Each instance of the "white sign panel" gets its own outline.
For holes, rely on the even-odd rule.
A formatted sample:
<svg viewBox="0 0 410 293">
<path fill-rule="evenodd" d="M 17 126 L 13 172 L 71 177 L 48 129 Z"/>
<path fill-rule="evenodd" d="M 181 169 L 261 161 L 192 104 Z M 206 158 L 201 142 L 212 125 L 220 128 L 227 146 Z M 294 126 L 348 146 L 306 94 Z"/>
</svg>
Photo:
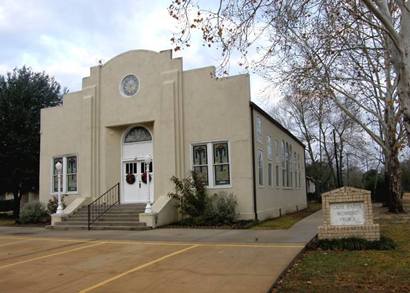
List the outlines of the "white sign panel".
<svg viewBox="0 0 410 293">
<path fill-rule="evenodd" d="M 364 217 L 364 202 L 353 202 L 349 203 L 330 203 L 330 219 L 331 225 L 364 225 L 365 222 Z"/>
</svg>

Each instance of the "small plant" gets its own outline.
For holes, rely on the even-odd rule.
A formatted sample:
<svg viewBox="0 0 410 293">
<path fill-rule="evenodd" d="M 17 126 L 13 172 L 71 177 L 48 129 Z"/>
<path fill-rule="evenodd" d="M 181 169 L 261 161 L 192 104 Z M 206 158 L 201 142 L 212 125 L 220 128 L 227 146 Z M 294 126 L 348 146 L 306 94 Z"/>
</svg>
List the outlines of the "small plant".
<svg viewBox="0 0 410 293">
<path fill-rule="evenodd" d="M 175 185 L 175 192 L 167 194 L 178 201 L 178 207 L 183 215 L 187 215 L 192 218 L 195 218 L 203 216 L 207 205 L 207 194 L 204 182 L 197 172 L 192 172 L 190 177 L 180 179 L 174 176 L 170 179 Z"/>
<path fill-rule="evenodd" d="M 387 237 L 381 236 L 380 240 L 376 241 L 369 241 L 364 239 L 358 238 L 347 238 L 327 240 L 327 239 L 318 240 L 317 245 L 312 245 L 325 250 L 394 250 L 397 246 L 395 242 L 391 239 Z"/>
<path fill-rule="evenodd" d="M 49 217 L 49 215 L 45 207 L 41 202 L 37 201 L 33 201 L 26 204 L 22 209 L 20 213 L 20 223 L 43 223 L 48 221 Z"/>
<path fill-rule="evenodd" d="M 55 196 L 53 196 L 48 202 L 47 207 L 47 211 L 48 209 L 49 214 L 53 214 L 56 213 L 58 205 L 58 198 Z M 64 196 L 63 195 L 61 199 L 63 208 L 63 210 L 66 206 L 64 200 Z"/>
</svg>

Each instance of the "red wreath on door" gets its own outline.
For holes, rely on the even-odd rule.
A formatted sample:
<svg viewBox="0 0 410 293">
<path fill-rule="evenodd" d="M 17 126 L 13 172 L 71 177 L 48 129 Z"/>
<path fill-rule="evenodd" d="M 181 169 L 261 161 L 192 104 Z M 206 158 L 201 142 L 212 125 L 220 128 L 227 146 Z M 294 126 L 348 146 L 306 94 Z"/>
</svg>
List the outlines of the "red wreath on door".
<svg viewBox="0 0 410 293">
<path fill-rule="evenodd" d="M 127 174 L 126 177 L 126 182 L 131 185 L 135 183 L 136 179 L 134 174 Z"/>
<path fill-rule="evenodd" d="M 148 173 L 146 171 L 141 175 L 141 179 L 144 184 L 148 183 L 147 182 L 147 177 Z M 149 182 L 151 182 L 152 178 L 152 177 L 149 173 Z"/>
</svg>

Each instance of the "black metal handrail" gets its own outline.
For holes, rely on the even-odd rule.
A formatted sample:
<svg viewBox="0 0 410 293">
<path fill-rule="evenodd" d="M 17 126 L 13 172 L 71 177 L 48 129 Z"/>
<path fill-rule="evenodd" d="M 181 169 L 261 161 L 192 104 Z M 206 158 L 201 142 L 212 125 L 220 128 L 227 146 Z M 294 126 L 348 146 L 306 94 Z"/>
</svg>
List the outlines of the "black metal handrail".
<svg viewBox="0 0 410 293">
<path fill-rule="evenodd" d="M 120 183 L 117 183 L 103 194 L 96 199 L 88 205 L 88 230 L 91 230 L 91 225 L 110 209 L 113 206 L 120 203 Z"/>
</svg>

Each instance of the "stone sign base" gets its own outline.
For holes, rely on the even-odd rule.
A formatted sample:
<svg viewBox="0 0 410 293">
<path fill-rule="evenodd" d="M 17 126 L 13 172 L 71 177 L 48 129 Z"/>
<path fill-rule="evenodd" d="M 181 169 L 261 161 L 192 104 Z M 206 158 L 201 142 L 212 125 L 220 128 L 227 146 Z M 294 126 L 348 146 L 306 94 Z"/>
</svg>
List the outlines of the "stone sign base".
<svg viewBox="0 0 410 293">
<path fill-rule="evenodd" d="M 323 225 L 319 227 L 319 232 L 318 239 L 336 239 L 356 237 L 357 238 L 361 238 L 372 241 L 375 240 L 380 240 L 380 233 L 379 224 L 368 224 L 370 225 L 356 226 L 337 226 Z"/>
<path fill-rule="evenodd" d="M 378 224 L 374 224 L 373 219 L 371 199 L 370 191 L 351 187 L 343 187 L 338 189 L 322 194 L 322 207 L 324 219 L 323 225 L 319 226 L 319 230 L 318 239 L 335 239 L 355 237 L 370 240 L 380 240 L 380 229 Z"/>
</svg>

